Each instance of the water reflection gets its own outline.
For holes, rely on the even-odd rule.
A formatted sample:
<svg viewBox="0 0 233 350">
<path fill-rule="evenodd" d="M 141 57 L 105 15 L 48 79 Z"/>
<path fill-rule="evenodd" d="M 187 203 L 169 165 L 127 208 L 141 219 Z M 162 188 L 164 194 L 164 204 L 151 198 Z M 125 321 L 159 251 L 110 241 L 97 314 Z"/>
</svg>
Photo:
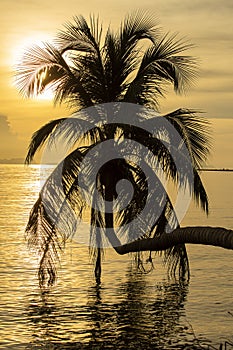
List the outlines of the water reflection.
<svg viewBox="0 0 233 350">
<path fill-rule="evenodd" d="M 93 285 L 88 289 L 87 304 L 74 306 L 61 303 L 58 296 L 52 293 L 45 293 L 41 295 L 31 295 L 25 313 L 28 320 L 30 343 L 26 349 L 136 349 L 182 349 L 189 344 L 191 350 L 193 343 L 193 336 L 190 331 L 185 320 L 184 306 L 188 291 L 188 285 L 166 280 L 160 284 L 148 285 L 144 275 L 136 273 L 130 269 L 127 274 L 127 280 L 119 286 L 117 292 L 117 302 L 109 301 L 107 296 L 108 292 L 102 285 Z"/>
<path fill-rule="evenodd" d="M 187 330 L 186 326 L 182 327 L 180 318 L 184 315 L 184 304 L 188 289 L 187 285 L 166 281 L 159 285 L 149 286 L 144 278 L 145 276 L 129 271 L 127 281 L 118 289 L 118 294 L 122 299 L 119 303 L 111 305 L 104 304 L 104 302 L 101 298 L 101 288 L 96 287 L 96 294 L 94 294 L 94 289 L 91 289 L 89 295 L 89 306 L 92 312 L 92 327 L 94 336 L 91 341 L 93 346 L 97 343 L 103 343 L 111 348 L 121 349 L 128 349 L 132 348 L 143 349 L 169 349 L 170 344 L 180 344 L 184 346 L 185 334 Z"/>
<path fill-rule="evenodd" d="M 185 318 L 184 307 L 198 338 L 204 343 L 206 338 L 211 339 L 216 348 L 227 339 L 232 343 L 232 316 L 226 312 L 232 312 L 232 252 L 212 247 L 189 247 L 189 255 L 191 260 L 192 274 L 187 301 L 188 286 L 180 286 L 174 281 L 159 283 L 165 274 L 158 265 L 153 273 L 143 276 L 137 275 L 130 269 L 125 277 L 127 266 L 127 257 L 117 257 L 114 252 L 105 260 L 102 286 L 91 285 L 93 281 L 92 269 L 89 265 L 88 252 L 83 246 L 67 246 L 63 262 L 63 269 L 59 273 L 59 282 L 54 291 L 41 297 L 37 290 L 37 279 L 36 272 L 37 260 L 29 254 L 24 238 L 24 229 L 28 218 L 28 214 L 38 194 L 39 169 L 20 166 L 0 165 L 0 196 L 1 200 L 0 221 L 1 260 L 0 265 L 1 282 L 0 287 L 0 349 L 42 349 L 104 349 L 122 349 L 133 348 L 142 343 L 138 348 L 167 349 L 194 349 L 194 337 Z M 200 211 L 193 207 L 183 225 L 203 225 L 232 227 L 232 196 L 228 195 L 232 185 L 232 173 L 203 173 L 209 188 L 212 209 L 207 222 L 200 218 Z M 215 186 L 219 182 L 225 186 Z M 156 348 L 153 344 L 159 344 Z"/>
<path fill-rule="evenodd" d="M 62 341 L 66 340 L 61 336 L 59 329 L 60 327 L 59 313 L 63 310 L 57 306 L 55 296 L 47 294 L 39 294 L 37 295 L 32 295 L 28 306 L 25 312 L 25 317 L 28 321 L 29 330 L 30 344 L 26 349 L 36 349 L 42 346 L 45 348 L 50 344 L 54 343 L 61 338 Z M 67 342 L 69 339 L 67 337 Z"/>
</svg>

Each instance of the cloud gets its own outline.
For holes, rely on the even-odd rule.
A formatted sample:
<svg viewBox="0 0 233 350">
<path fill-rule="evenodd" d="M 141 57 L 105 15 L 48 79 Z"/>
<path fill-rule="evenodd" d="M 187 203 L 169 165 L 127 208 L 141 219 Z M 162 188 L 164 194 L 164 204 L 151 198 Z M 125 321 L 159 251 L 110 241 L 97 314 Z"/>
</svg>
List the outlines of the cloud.
<svg viewBox="0 0 233 350">
<path fill-rule="evenodd" d="M 6 116 L 2 115 L 0 115 L 0 135 L 3 136 L 4 136 L 5 133 L 7 133 L 11 134 L 10 126 Z"/>
<path fill-rule="evenodd" d="M 0 114 L 0 141 L 1 139 L 0 146 L 0 158 L 7 158 L 22 157 L 23 151 L 23 147 L 22 142 L 17 136 L 17 135 L 12 132 L 7 116 L 3 115 Z"/>
<path fill-rule="evenodd" d="M 169 0 L 171 1 L 167 1 L 166 6 L 167 4 L 167 9 L 174 13 L 174 9 L 178 10 L 177 13 L 181 13 L 183 15 L 184 13 L 188 13 L 189 15 L 202 14 L 206 15 L 208 12 L 209 16 L 211 14 L 225 14 L 229 13 L 229 11 L 233 9 L 233 5 L 232 0 L 222 0 L 220 3 L 219 0 L 201 0 L 185 1 L 181 2 L 180 0 Z"/>
</svg>

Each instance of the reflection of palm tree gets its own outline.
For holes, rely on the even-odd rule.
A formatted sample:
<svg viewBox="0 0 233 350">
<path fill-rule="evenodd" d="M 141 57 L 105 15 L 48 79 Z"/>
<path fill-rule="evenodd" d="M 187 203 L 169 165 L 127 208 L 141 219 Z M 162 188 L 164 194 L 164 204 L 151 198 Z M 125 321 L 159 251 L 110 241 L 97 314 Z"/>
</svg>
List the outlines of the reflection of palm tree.
<svg viewBox="0 0 233 350">
<path fill-rule="evenodd" d="M 21 91 L 29 96 L 43 92 L 46 86 L 53 86 L 55 93 L 55 102 L 67 101 L 78 110 L 108 102 L 128 102 L 149 107 L 156 111 L 158 107 L 158 97 L 163 96 L 165 83 L 172 83 L 176 92 L 182 92 L 195 75 L 195 64 L 194 59 L 181 53 L 191 46 L 173 36 L 160 37 L 153 21 L 146 15 L 137 14 L 126 18 L 118 32 L 114 33 L 109 29 L 102 44 L 102 28 L 97 19 L 91 18 L 90 27 L 83 17 L 75 17 L 75 24 L 68 24 L 65 31 L 59 33 L 56 47 L 47 44 L 44 49 L 36 47 L 26 53 L 18 72 L 18 83 Z M 41 284 L 47 282 L 52 285 L 56 276 L 55 262 L 58 257 L 71 226 L 63 202 L 67 199 L 78 216 L 82 217 L 86 203 L 83 201 L 77 179 L 82 161 L 91 149 L 107 140 L 116 138 L 131 139 L 146 147 L 156 158 L 163 170 L 171 179 L 177 182 L 177 171 L 175 162 L 161 141 L 150 132 L 129 124 L 101 124 L 101 120 L 87 131 L 82 135 L 84 121 L 80 119 L 75 130 L 73 123 L 69 124 L 62 118 L 48 123 L 33 135 L 26 160 L 29 164 L 38 149 L 47 141 L 49 136 L 64 131 L 72 149 L 78 138 L 85 142 L 85 147 L 78 147 L 65 158 L 61 171 L 65 198 L 61 197 L 55 181 L 56 170 L 45 185 L 31 213 L 27 229 L 30 244 L 37 249 L 41 257 L 40 261 L 39 276 Z M 206 158 L 208 151 L 208 135 L 206 122 L 199 118 L 192 111 L 181 109 L 166 115 L 163 119 L 170 122 L 180 135 L 187 147 L 192 164 L 194 176 L 193 196 L 207 213 L 208 209 L 208 199 L 197 170 Z M 142 210 L 147 196 L 147 187 L 145 174 L 134 163 L 120 159 L 115 159 L 106 163 L 98 172 L 97 181 L 98 189 L 106 201 L 112 201 L 117 195 L 115 190 L 117 182 L 122 179 L 127 179 L 134 185 L 134 195 L 130 208 L 121 211 L 118 219 L 118 225 L 123 226 Z M 106 229 L 114 226 L 114 218 L 112 214 L 101 214 L 98 200 L 92 198 L 91 221 L 92 226 L 91 239 L 95 241 L 96 277 L 100 278 L 101 266 L 101 240 L 106 236 L 116 251 L 125 253 L 127 248 L 116 248 L 119 241 L 114 232 L 109 236 Z M 170 220 L 176 220 L 171 202 L 166 194 L 164 209 L 160 217 L 151 230 L 144 229 L 143 236 L 146 240 L 161 234 Z M 173 262 L 172 268 L 179 266 L 182 274 L 188 270 L 188 262 L 184 242 L 176 241 L 176 245 L 168 248 L 165 256 L 169 262 Z M 52 211 L 59 203 L 61 204 L 57 214 L 63 228 L 63 233 L 58 230 L 48 211 Z M 144 51 L 137 45 L 147 38 L 148 46 Z M 50 202 L 45 205 L 43 195 L 45 190 Z M 173 137 L 161 129 L 158 133 L 165 133 L 168 138 Z M 182 182 L 188 182 L 187 176 L 183 174 Z M 162 185 L 157 181 L 155 188 Z M 157 202 L 162 198 L 154 197 Z M 100 150 L 104 153 L 104 147 Z M 128 232 L 129 238 L 132 232 Z"/>
<path fill-rule="evenodd" d="M 55 301 L 49 293 L 43 293 L 39 299 L 37 294 L 30 296 L 30 300 L 25 312 L 25 318 L 30 321 L 27 329 L 28 333 L 28 339 L 32 338 L 31 341 L 32 343 L 37 344 L 49 342 L 51 339 L 55 340 L 57 335 L 56 330 L 59 322 L 54 315 L 56 314 L 57 310 Z"/>
<path fill-rule="evenodd" d="M 46 293 L 41 301 L 33 296 L 26 310 L 26 318 L 29 324 L 27 335 L 31 341 L 30 346 L 44 347 L 60 349 L 102 349 L 109 348 L 126 349 L 130 348 L 145 349 L 165 349 L 174 348 L 174 344 L 183 346 L 192 344 L 193 339 L 190 335 L 190 344 L 188 332 L 186 325 L 181 319 L 184 314 L 184 306 L 188 290 L 188 285 L 178 283 L 174 281 L 165 281 L 155 284 L 148 281 L 144 274 L 136 273 L 130 268 L 125 279 L 114 293 L 114 302 L 111 298 L 111 286 L 109 290 L 98 284 L 91 286 L 88 290 L 87 305 L 72 304 L 72 299 L 67 298 L 64 304 L 64 297 L 60 294 L 56 295 L 56 302 L 52 293 Z"/>
<path fill-rule="evenodd" d="M 150 349 L 154 348 L 163 349 L 169 349 L 169 341 L 174 341 L 173 347 L 180 342 L 184 348 L 184 342 L 188 342 L 187 328 L 181 324 L 180 317 L 184 316 L 183 310 L 188 288 L 188 284 L 181 284 L 174 282 L 164 282 L 156 286 L 152 285 L 149 287 L 144 274 L 138 274 L 131 270 L 127 273 L 127 280 L 121 284 L 115 296 L 120 301 L 112 305 L 106 304 L 103 297 L 101 298 L 95 294 L 95 290 L 91 288 L 89 293 L 90 323 L 93 330 L 91 343 L 93 347 L 104 344 L 107 346 L 113 343 L 115 348 L 120 349 L 132 348 L 143 349 Z"/>
</svg>

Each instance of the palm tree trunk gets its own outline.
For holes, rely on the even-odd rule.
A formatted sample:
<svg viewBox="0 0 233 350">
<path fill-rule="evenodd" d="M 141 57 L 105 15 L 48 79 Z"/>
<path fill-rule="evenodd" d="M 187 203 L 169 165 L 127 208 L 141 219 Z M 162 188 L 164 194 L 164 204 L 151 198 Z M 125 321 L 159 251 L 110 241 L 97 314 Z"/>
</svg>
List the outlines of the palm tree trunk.
<svg viewBox="0 0 233 350">
<path fill-rule="evenodd" d="M 160 251 L 165 250 L 175 245 L 188 243 L 193 244 L 199 244 L 215 246 L 220 247 L 227 249 L 233 249 L 233 230 L 219 227 L 185 227 L 183 228 L 176 228 L 173 232 L 169 233 L 164 233 L 157 237 L 145 239 L 138 240 L 115 248 L 116 252 L 122 255 L 130 252 L 149 251 Z"/>
<path fill-rule="evenodd" d="M 95 267 L 95 273 L 96 283 L 99 284 L 100 284 L 101 272 L 101 248 L 98 248 L 97 253 L 97 257 Z"/>
<path fill-rule="evenodd" d="M 106 236 L 114 249 L 117 251 L 118 247 L 121 246 L 121 243 L 117 236 L 116 237 L 115 231 L 113 227 L 114 223 L 113 222 L 113 213 L 105 213 L 105 218 L 106 232 Z"/>
</svg>

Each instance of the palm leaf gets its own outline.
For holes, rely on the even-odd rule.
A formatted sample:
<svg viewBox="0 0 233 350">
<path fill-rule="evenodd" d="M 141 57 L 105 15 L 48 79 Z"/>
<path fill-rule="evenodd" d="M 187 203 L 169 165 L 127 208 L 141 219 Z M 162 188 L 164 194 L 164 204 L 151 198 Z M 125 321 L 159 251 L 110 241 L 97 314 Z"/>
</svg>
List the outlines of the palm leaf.
<svg viewBox="0 0 233 350">
<path fill-rule="evenodd" d="M 37 252 L 39 259 L 39 267 L 38 274 L 40 286 L 51 285 L 55 283 L 57 274 L 57 262 L 59 262 L 61 254 L 65 246 L 65 242 L 76 232 L 78 220 L 78 216 L 81 218 L 86 205 L 78 186 L 77 175 L 80 163 L 86 153 L 86 149 L 77 149 L 67 157 L 54 170 L 45 183 L 40 193 L 37 201 L 31 211 L 26 229 L 26 235 L 30 248 Z"/>
<path fill-rule="evenodd" d="M 66 62 L 63 58 L 60 53 L 56 48 L 49 44 L 44 44 L 44 48 L 39 46 L 35 46 L 26 52 L 22 60 L 21 64 L 18 68 L 17 73 L 17 83 L 21 92 L 26 94 L 28 96 L 32 96 L 36 94 L 41 93 L 47 85 L 54 83 L 55 85 L 61 80 L 64 75 L 69 73 L 70 71 L 69 67 Z"/>
<path fill-rule="evenodd" d="M 164 85 L 169 82 L 173 84 L 175 91 L 179 93 L 183 92 L 195 78 L 197 74 L 196 67 L 196 63 L 193 57 L 180 55 L 182 52 L 189 49 L 193 46 L 181 39 L 177 40 L 176 34 L 170 36 L 166 35 L 161 38 L 153 41 L 153 45 L 148 48 L 143 55 L 140 66 L 134 79 L 130 84 L 125 95 L 124 100 L 145 105 L 155 106 L 158 107 L 158 97 L 164 95 Z"/>
<path fill-rule="evenodd" d="M 134 13 L 126 17 L 122 23 L 119 32 L 115 34 L 112 33 L 110 29 L 107 31 L 104 48 L 105 48 L 106 56 L 104 62 L 105 69 L 107 80 L 110 101 L 115 100 L 119 100 L 127 87 L 128 82 L 131 78 L 131 74 L 133 74 L 137 68 L 139 64 L 140 51 L 136 47 L 141 40 L 146 39 L 150 41 L 154 40 L 158 29 L 155 20 L 147 12 L 141 13 L 137 11 Z"/>
<path fill-rule="evenodd" d="M 191 110 L 187 109 L 179 109 L 164 116 L 174 127 L 180 135 L 184 141 L 188 150 L 194 166 L 197 169 L 201 167 L 206 161 L 210 151 L 210 125 L 208 121 L 202 117 L 198 115 L 196 111 Z"/>
<path fill-rule="evenodd" d="M 194 111 L 185 109 L 179 109 L 169 114 L 164 116 L 175 128 L 181 136 L 188 150 L 193 166 L 193 178 L 194 182 L 193 189 L 193 194 L 195 199 L 197 203 L 201 205 L 202 209 L 208 214 L 208 197 L 201 179 L 198 173 L 198 169 L 202 167 L 205 162 L 209 153 L 210 143 L 210 135 L 209 122 L 197 115 Z"/>
<path fill-rule="evenodd" d="M 65 24 L 65 30 L 59 32 L 57 38 L 57 42 L 62 51 L 70 50 L 74 50 L 86 52 L 91 53 L 95 52 L 97 48 L 100 44 L 102 32 L 102 27 L 99 23 L 99 17 L 95 18 L 94 16 L 90 16 L 90 27 L 85 18 L 81 15 L 74 17 L 74 24 L 70 22 Z"/>
<path fill-rule="evenodd" d="M 38 275 L 40 286 L 42 287 L 47 284 L 50 285 L 54 284 L 56 280 L 56 262 L 59 261 L 60 254 L 63 248 L 63 237 L 59 236 L 53 222 L 52 222 L 47 214 L 43 204 L 41 196 L 40 196 L 32 209 L 26 229 L 26 235 L 28 242 L 29 246 L 32 250 L 36 251 L 39 258 L 39 264 Z"/>
<path fill-rule="evenodd" d="M 49 137 L 58 125 L 63 123 L 66 119 L 67 118 L 61 118 L 59 119 L 50 121 L 50 122 L 46 124 L 33 134 L 29 145 L 28 152 L 25 161 L 26 165 L 27 164 L 31 163 L 33 159 L 35 154 L 44 144 Z"/>
<path fill-rule="evenodd" d="M 53 87 L 56 94 L 56 98 L 55 101 L 62 101 L 71 94 L 75 94 L 79 96 L 81 101 L 84 100 L 85 105 L 92 105 L 91 99 L 83 87 L 79 72 L 73 68 L 69 66 L 59 50 L 50 44 L 44 44 L 44 49 L 39 46 L 34 46 L 30 51 L 26 51 L 21 64 L 18 68 L 16 83 L 18 86 L 21 93 L 29 97 L 42 93 L 47 86 Z M 73 87 L 68 89 L 71 85 Z"/>
<path fill-rule="evenodd" d="M 208 216 L 209 210 L 209 203 L 208 196 L 201 179 L 199 174 L 197 170 L 195 168 L 194 171 L 194 180 L 193 195 L 198 205 L 199 203 L 201 207 L 206 213 Z"/>
<path fill-rule="evenodd" d="M 59 32 L 58 41 L 61 52 L 70 54 L 70 56 L 73 66 L 82 71 L 82 82 L 95 103 L 105 102 L 107 95 L 105 73 L 103 65 L 100 45 L 102 32 L 102 27 L 99 22 L 99 18 L 90 17 L 90 27 L 82 15 L 74 18 L 74 24 L 70 23 L 66 24 L 66 31 Z M 87 52 L 85 55 L 80 55 L 79 51 Z"/>
</svg>

